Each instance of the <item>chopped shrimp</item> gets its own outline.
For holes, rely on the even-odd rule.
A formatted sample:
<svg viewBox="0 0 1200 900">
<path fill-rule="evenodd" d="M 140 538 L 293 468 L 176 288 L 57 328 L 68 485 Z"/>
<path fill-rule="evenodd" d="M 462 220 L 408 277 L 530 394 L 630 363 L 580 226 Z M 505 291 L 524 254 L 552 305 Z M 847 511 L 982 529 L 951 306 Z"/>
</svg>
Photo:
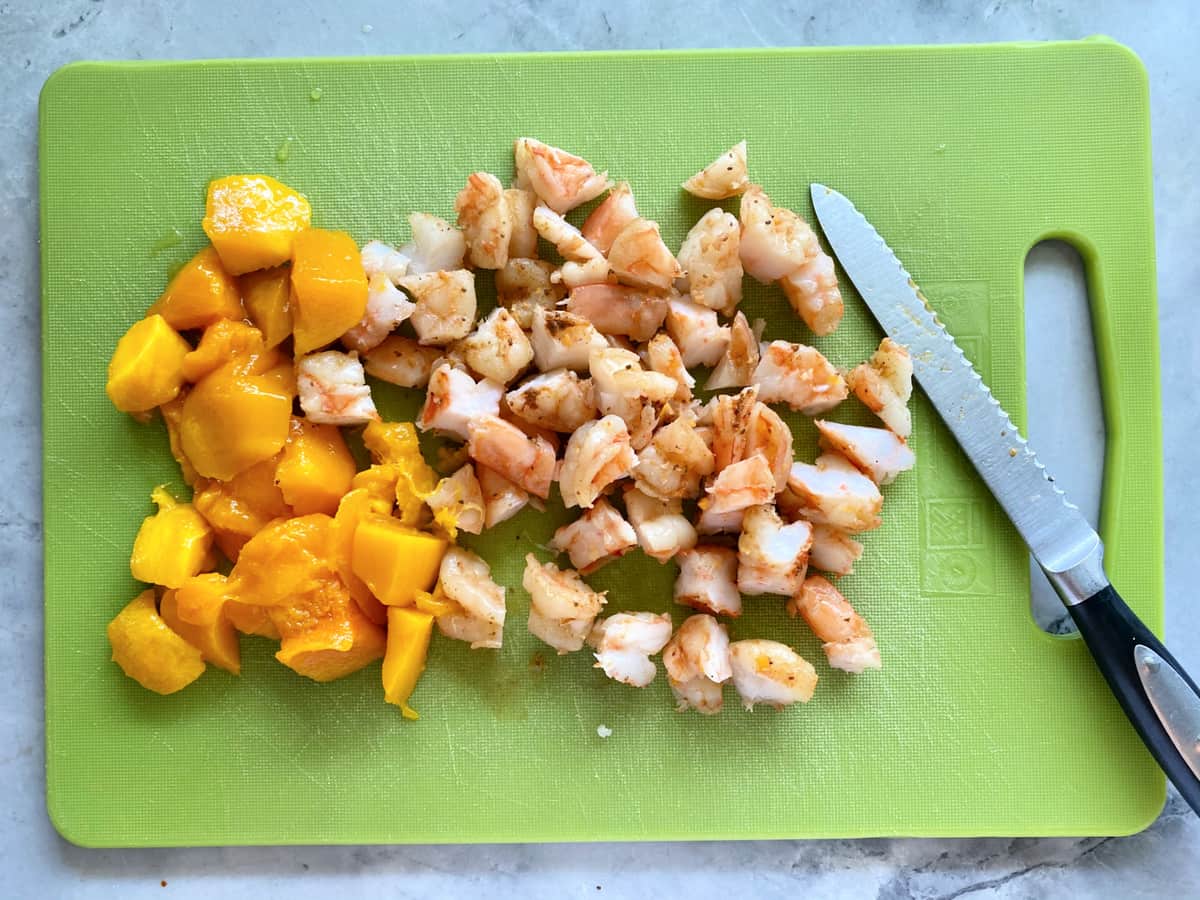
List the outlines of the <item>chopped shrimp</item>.
<svg viewBox="0 0 1200 900">
<path fill-rule="evenodd" d="M 623 555 L 638 544 L 636 534 L 631 526 L 605 498 L 601 497 L 578 519 L 557 529 L 550 544 L 554 550 L 568 553 L 572 567 L 587 575 Z"/>
<path fill-rule="evenodd" d="M 741 616 L 742 600 L 737 586 L 738 555 L 732 548 L 713 545 L 700 545 L 678 553 L 677 560 L 680 570 L 675 583 L 673 595 L 676 603 L 717 615 Z"/>
<path fill-rule="evenodd" d="M 626 225 L 616 237 L 607 254 L 608 264 L 619 279 L 634 286 L 664 291 L 672 287 L 674 281 L 683 274 L 680 265 L 662 239 L 658 223 L 639 217 Z"/>
<path fill-rule="evenodd" d="M 599 496 L 609 485 L 631 473 L 637 459 L 629 441 L 629 433 L 624 421 L 619 416 L 607 415 L 597 421 L 585 423 L 570 436 L 558 476 L 563 505 L 568 507 L 590 508 Z"/>
<path fill-rule="evenodd" d="M 775 478 L 767 461 L 760 455 L 755 454 L 720 470 L 705 490 L 709 496 L 701 504 L 703 509 L 715 515 L 732 512 L 771 502 L 777 492 Z"/>
<path fill-rule="evenodd" d="M 405 276 L 400 285 L 416 300 L 416 307 L 411 316 L 413 327 L 420 342 L 425 345 L 446 345 L 469 334 L 474 323 L 477 308 L 475 291 L 474 274 L 464 269 Z"/>
<path fill-rule="evenodd" d="M 618 613 L 597 621 L 588 635 L 587 642 L 595 650 L 596 668 L 601 668 L 609 678 L 634 687 L 645 687 L 653 681 L 657 670 L 650 656 L 659 653 L 671 639 L 672 625 L 670 614 L 637 613 Z"/>
<path fill-rule="evenodd" d="M 515 141 L 514 148 L 517 187 L 532 190 L 547 207 L 561 214 L 593 199 L 605 191 L 610 185 L 606 172 L 597 174 L 592 165 L 580 157 L 532 138 L 520 138 Z"/>
<path fill-rule="evenodd" d="M 837 279 L 833 260 L 818 244 L 816 254 L 798 269 L 782 278 L 779 283 L 792 308 L 815 334 L 822 336 L 830 334 L 838 327 L 842 318 L 844 306 Z"/>
<path fill-rule="evenodd" d="M 543 499 L 548 497 L 556 466 L 554 447 L 543 438 L 528 435 L 516 426 L 494 415 L 487 415 L 470 421 L 468 451 L 473 460 L 494 470 L 530 493 Z"/>
<path fill-rule="evenodd" d="M 556 649 L 560 655 L 581 649 L 595 619 L 605 602 L 604 594 L 592 590 L 573 569 L 561 570 L 551 563 L 539 564 L 535 556 L 527 554 L 522 584 L 531 597 L 528 625 L 530 633 Z"/>
<path fill-rule="evenodd" d="M 677 391 L 677 382 L 671 377 L 644 369 L 637 354 L 617 347 L 592 351 L 589 364 L 597 407 L 601 414 L 620 416 L 627 425 L 633 449 L 640 450 L 649 443 L 669 401 Z"/>
<path fill-rule="evenodd" d="M 714 513 L 710 504 L 706 507 L 702 502 L 699 516 L 696 522 L 696 530 L 700 535 L 733 534 L 740 533 L 744 519 L 745 509 L 738 509 Z"/>
<path fill-rule="evenodd" d="M 396 288 L 389 277 L 381 272 L 369 277 L 367 303 L 363 319 L 343 335 L 341 341 L 350 349 L 365 353 L 378 346 L 400 324 L 412 316 L 417 307 L 401 291 Z"/>
<path fill-rule="evenodd" d="M 741 199 L 740 214 L 741 228 L 739 254 L 746 273 L 763 283 L 771 283 L 795 272 L 807 263 L 821 249 L 812 228 L 794 211 L 774 206 L 760 186 L 751 184 Z"/>
<path fill-rule="evenodd" d="M 749 184 L 747 158 L 747 145 L 744 139 L 681 185 L 684 190 L 699 198 L 717 200 L 733 197 L 745 191 Z"/>
<path fill-rule="evenodd" d="M 534 309 L 532 316 L 531 339 L 536 367 L 543 372 L 564 368 L 579 371 L 588 371 L 591 353 L 596 350 L 608 349 L 609 344 L 590 322 L 581 317 L 565 311 L 549 311 L 539 307 Z"/>
<path fill-rule="evenodd" d="M 555 247 L 566 262 L 550 277 L 553 282 L 560 282 L 569 288 L 606 281 L 609 271 L 609 263 L 597 248 L 585 239 L 580 232 L 557 213 L 545 206 L 538 206 L 533 213 L 533 225 L 540 235 Z"/>
<path fill-rule="evenodd" d="M 516 427 L 530 437 L 539 437 L 549 444 L 556 454 L 561 447 L 560 435 L 554 431 L 535 424 L 514 414 L 508 405 L 506 399 L 500 404 L 500 418 Z"/>
<path fill-rule="evenodd" d="M 841 593 L 825 578 L 814 575 L 805 579 L 801 591 L 788 602 L 787 609 L 791 615 L 801 615 L 818 639 L 823 641 L 823 649 L 831 666 L 858 675 L 866 669 L 882 669 L 880 653 L 870 628 Z"/>
<path fill-rule="evenodd" d="M 682 623 L 663 651 L 663 661 L 671 688 L 677 700 L 677 710 L 682 711 L 692 708 L 705 715 L 719 714 L 723 705 L 722 684 L 732 678 L 732 669 L 729 638 L 725 627 L 710 615 L 698 614 L 689 617 Z"/>
<path fill-rule="evenodd" d="M 751 384 L 760 359 L 759 341 L 742 312 L 738 311 L 730 327 L 730 339 L 726 351 L 714 369 L 705 385 L 705 390 L 715 390 L 733 387 L 743 387 Z"/>
<path fill-rule="evenodd" d="M 634 482 L 643 493 L 660 500 L 682 499 L 698 496 L 702 478 L 714 470 L 714 457 L 712 451 L 697 432 L 694 415 L 690 411 L 656 430 L 649 445 L 639 452 L 637 464 L 633 472 Z"/>
<path fill-rule="evenodd" d="M 450 476 L 441 479 L 432 493 L 424 496 L 424 502 L 432 511 L 435 525 L 452 537 L 458 529 L 473 534 L 481 534 L 485 525 L 485 506 L 480 484 L 473 467 L 468 462 Z"/>
<path fill-rule="evenodd" d="M 536 259 L 538 234 L 532 222 L 533 212 L 537 205 L 537 196 L 530 191 L 514 188 L 504 190 L 504 200 L 507 205 L 512 226 L 512 230 L 507 250 L 507 256 L 509 260 L 516 258 Z"/>
<path fill-rule="evenodd" d="M 523 371 L 534 358 L 532 344 L 512 314 L 505 308 L 497 307 L 476 327 L 474 332 L 460 342 L 459 349 L 465 361 L 473 370 L 498 383 L 507 384 Z"/>
<path fill-rule="evenodd" d="M 485 529 L 489 529 L 513 517 L 530 502 L 529 493 L 521 487 L 487 466 L 477 465 L 476 472 L 480 487 L 485 509 Z"/>
<path fill-rule="evenodd" d="M 424 404 L 417 422 L 418 427 L 423 431 L 435 430 L 465 441 L 469 436 L 471 422 L 479 418 L 498 415 L 500 398 L 503 394 L 503 386 L 485 378 L 478 382 L 468 373 L 443 361 L 434 370 L 430 378 Z"/>
<path fill-rule="evenodd" d="M 710 210 L 696 222 L 684 240 L 679 252 L 678 261 L 684 272 L 681 289 L 689 293 L 693 302 L 730 316 L 741 301 L 743 270 L 739 254 L 740 233 L 738 221 L 733 215 L 718 208 Z"/>
<path fill-rule="evenodd" d="M 445 598 L 454 602 L 459 609 L 437 617 L 438 630 L 447 637 L 471 643 L 471 649 L 487 648 L 498 649 L 502 647 L 503 629 L 506 616 L 505 588 L 494 581 L 488 563 L 470 551 L 451 545 L 443 556 L 439 573 L 438 588 Z"/>
<path fill-rule="evenodd" d="M 747 455 L 757 454 L 766 460 L 771 469 L 775 479 L 777 491 L 782 491 L 786 486 L 794 460 L 793 451 L 793 436 L 791 430 L 776 412 L 761 402 L 757 402 L 753 408 L 747 439 L 746 451 Z"/>
<path fill-rule="evenodd" d="M 915 463 L 915 456 L 904 440 L 888 429 L 848 425 L 816 419 L 815 423 L 820 433 L 820 445 L 822 450 L 840 453 L 879 485 L 891 483 L 901 473 L 912 468 Z"/>
<path fill-rule="evenodd" d="M 680 500 L 662 501 L 644 494 L 631 484 L 625 487 L 624 498 L 628 519 L 637 534 L 639 545 L 647 555 L 664 563 L 682 551 L 694 547 L 697 541 L 696 529 L 682 514 Z"/>
<path fill-rule="evenodd" d="M 834 574 L 848 575 L 853 573 L 853 565 L 860 557 L 863 551 L 863 545 L 841 530 L 825 524 L 815 524 L 813 528 L 813 538 L 809 561 L 811 567 Z"/>
<path fill-rule="evenodd" d="M 738 564 L 737 585 L 740 592 L 747 595 L 776 594 L 790 597 L 799 591 L 804 582 L 812 540 L 812 525 L 803 519 L 785 525 L 772 505 L 747 508 L 743 522 L 743 530 L 738 542 Z"/>
<path fill-rule="evenodd" d="M 512 212 L 502 184 L 496 176 L 485 172 L 475 172 L 468 176 L 467 184 L 458 194 L 455 201 L 458 222 L 466 241 L 470 263 L 477 268 L 500 269 L 507 263 L 509 247 L 513 232 Z"/>
<path fill-rule="evenodd" d="M 724 355 L 730 340 L 730 330 L 728 326 L 721 326 L 715 311 L 683 298 L 670 299 L 666 321 L 666 330 L 682 353 L 684 364 L 689 368 L 699 365 L 711 367 L 717 365 Z"/>
<path fill-rule="evenodd" d="M 509 309 L 524 330 L 532 328 L 534 311 L 538 306 L 551 311 L 566 294 L 566 289 L 562 285 L 553 283 L 551 279 L 554 268 L 550 262 L 529 258 L 510 258 L 506 266 L 495 274 L 495 284 L 498 303 Z"/>
<path fill-rule="evenodd" d="M 836 368 L 817 349 L 804 345 L 777 340 L 761 346 L 761 357 L 753 377 L 760 390 L 760 399 L 767 403 L 784 402 L 792 409 L 811 416 L 830 410 L 839 404 L 848 394 L 846 382 Z"/>
<path fill-rule="evenodd" d="M 823 454 L 813 466 L 802 462 L 793 463 L 789 477 L 787 493 L 792 496 L 784 504 L 794 508 L 795 513 L 814 523 L 831 525 L 851 534 L 875 528 L 881 524 L 879 513 L 882 507 L 883 499 L 876 484 L 842 457 L 835 454 Z"/>
<path fill-rule="evenodd" d="M 719 395 L 710 401 L 707 408 L 708 416 L 712 424 L 715 471 L 719 471 L 734 463 L 742 461 L 750 455 L 748 451 L 758 395 L 758 386 L 751 385 L 735 395 Z"/>
<path fill-rule="evenodd" d="M 583 223 L 581 232 L 585 238 L 604 254 L 608 253 L 618 235 L 629 223 L 639 218 L 630 186 L 627 182 L 620 182 L 613 188 L 608 197 L 596 207 Z"/>
<path fill-rule="evenodd" d="M 378 274 L 383 274 L 395 284 L 408 273 L 411 261 L 407 255 L 378 240 L 372 240 L 363 246 L 360 256 L 364 271 L 369 279 Z"/>
<path fill-rule="evenodd" d="M 343 353 L 336 351 L 326 351 L 302 357 L 297 364 L 297 389 L 301 407 L 308 419 L 316 423 L 335 425 L 357 425 L 380 419 L 368 387 L 365 382 L 365 373 L 356 353 Z"/>
<path fill-rule="evenodd" d="M 376 347 L 365 354 L 365 367 L 367 374 L 384 381 L 404 387 L 413 388 L 424 387 L 428 384 L 435 363 L 444 356 L 441 348 L 421 346 L 416 340 L 400 335 L 391 335 Z"/>
<path fill-rule="evenodd" d="M 684 364 L 681 352 L 670 336 L 664 332 L 653 336 L 643 349 L 642 354 L 646 364 L 650 370 L 669 376 L 676 381 L 677 388 L 673 399 L 685 404 L 691 402 L 695 380 Z"/>
<path fill-rule="evenodd" d="M 594 400 L 592 382 L 567 369 L 556 369 L 527 379 L 506 394 L 506 404 L 514 415 L 534 425 L 557 432 L 571 433 L 596 417 L 597 409 Z"/>
<path fill-rule="evenodd" d="M 911 416 L 907 405 L 912 389 L 912 360 L 906 348 L 885 337 L 869 361 L 854 368 L 847 376 L 847 381 L 860 401 L 879 417 L 885 425 L 902 438 L 907 438 L 911 432 Z"/>
<path fill-rule="evenodd" d="M 660 328 L 667 313 L 667 301 L 665 297 L 646 293 L 638 289 L 605 283 L 584 285 L 570 290 L 566 307 L 569 312 L 586 318 L 604 335 L 625 335 L 638 342 L 648 341 Z"/>
<path fill-rule="evenodd" d="M 463 233 L 439 217 L 424 213 L 413 213 L 409 217 L 413 241 L 400 247 L 400 252 L 410 258 L 409 275 L 458 270 L 463 267 L 466 253 L 466 241 Z"/>
<path fill-rule="evenodd" d="M 797 701 L 808 702 L 814 693 L 818 678 L 812 665 L 786 645 L 771 640 L 753 639 L 733 642 L 730 646 L 732 680 L 747 710 L 760 702 L 778 709 Z"/>
</svg>

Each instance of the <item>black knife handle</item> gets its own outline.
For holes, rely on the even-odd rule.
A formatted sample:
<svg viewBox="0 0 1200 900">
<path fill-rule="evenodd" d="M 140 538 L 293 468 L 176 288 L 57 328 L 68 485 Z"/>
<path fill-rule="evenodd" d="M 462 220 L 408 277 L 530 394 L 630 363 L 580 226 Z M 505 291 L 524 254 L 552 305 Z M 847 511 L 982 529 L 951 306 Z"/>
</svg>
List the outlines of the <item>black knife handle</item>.
<svg viewBox="0 0 1200 900">
<path fill-rule="evenodd" d="M 1200 814 L 1200 694 L 1195 683 L 1162 644 L 1130 609 L 1113 587 L 1108 585 L 1082 602 L 1067 606 L 1099 668 L 1127 716 L 1160 766 L 1192 809 Z"/>
</svg>

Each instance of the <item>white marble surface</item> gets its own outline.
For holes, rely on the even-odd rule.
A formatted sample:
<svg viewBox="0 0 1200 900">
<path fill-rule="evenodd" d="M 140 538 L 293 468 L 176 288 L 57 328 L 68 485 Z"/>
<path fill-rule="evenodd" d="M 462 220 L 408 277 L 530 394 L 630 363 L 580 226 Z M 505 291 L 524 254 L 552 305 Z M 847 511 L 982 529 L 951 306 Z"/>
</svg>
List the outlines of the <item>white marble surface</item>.
<svg viewBox="0 0 1200 900">
<path fill-rule="evenodd" d="M 1166 469 L 1168 640 L 1184 664 L 1200 671 L 1200 619 L 1193 602 L 1200 566 L 1193 539 L 1200 484 L 1192 458 L 1200 426 L 1196 381 L 1200 368 L 1194 296 L 1200 273 L 1195 244 L 1200 228 L 1200 190 L 1194 119 L 1200 95 L 1200 69 L 1195 62 L 1197 14 L 1192 0 L 1150 3 L 932 0 L 809 3 L 699 0 L 594 4 L 513 0 L 441 3 L 367 0 L 171 3 L 125 0 L 0 0 L 0 355 L 11 377 L 0 394 L 0 450 L 7 488 L 0 492 L 0 569 L 5 575 L 0 626 L 8 641 L 0 658 L 0 731 L 10 736 L 0 751 L 0 781 L 7 793 L 0 815 L 0 894 L 12 896 L 169 896 L 220 896 L 424 896 L 486 891 L 492 896 L 540 897 L 684 894 L 698 898 L 749 890 L 750 894 L 902 898 L 1093 896 L 1121 898 L 1200 895 L 1200 824 L 1174 794 L 1155 825 L 1133 838 L 1098 840 L 888 840 L 751 843 L 464 847 L 200 849 L 153 851 L 87 851 L 61 841 L 46 818 L 44 803 L 41 638 L 41 569 L 36 144 L 36 99 L 42 82 L 54 69 L 70 60 L 466 52 L 470 51 L 945 42 L 1076 38 L 1103 32 L 1135 48 L 1149 68 L 1152 90 Z M 1054 386 L 1030 396 L 1033 410 L 1052 408 Z M 1044 271 L 1041 283 L 1059 290 L 1071 280 Z"/>
</svg>

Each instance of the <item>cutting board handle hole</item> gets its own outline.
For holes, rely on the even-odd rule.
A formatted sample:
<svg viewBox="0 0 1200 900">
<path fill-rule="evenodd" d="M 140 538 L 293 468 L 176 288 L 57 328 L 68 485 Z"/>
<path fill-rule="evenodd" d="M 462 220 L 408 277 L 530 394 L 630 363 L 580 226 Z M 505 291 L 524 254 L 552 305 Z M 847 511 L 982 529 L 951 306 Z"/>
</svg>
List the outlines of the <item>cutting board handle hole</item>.
<svg viewBox="0 0 1200 900">
<path fill-rule="evenodd" d="M 1045 240 L 1034 245 L 1026 256 L 1023 280 L 1028 437 L 1049 471 L 1095 528 L 1099 520 L 1103 480 L 1106 432 L 1085 266 L 1076 248 L 1061 240 Z M 1040 629 L 1055 636 L 1076 635 L 1075 624 L 1034 560 L 1030 559 L 1031 614 Z"/>
</svg>

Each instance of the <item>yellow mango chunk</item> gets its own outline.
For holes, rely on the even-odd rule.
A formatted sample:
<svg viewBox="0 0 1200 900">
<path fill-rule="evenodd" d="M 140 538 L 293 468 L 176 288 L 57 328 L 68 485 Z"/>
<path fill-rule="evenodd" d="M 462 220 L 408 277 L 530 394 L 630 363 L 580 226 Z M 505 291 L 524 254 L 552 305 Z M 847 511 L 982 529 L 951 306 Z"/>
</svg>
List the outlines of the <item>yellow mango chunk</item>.
<svg viewBox="0 0 1200 900">
<path fill-rule="evenodd" d="M 362 518 L 355 530 L 352 551 L 352 570 L 381 602 L 389 606 L 408 606 L 414 602 L 417 591 L 428 591 L 434 584 L 447 544 L 446 540 L 411 529 L 389 516 L 369 515 Z"/>
<path fill-rule="evenodd" d="M 149 309 L 148 315 L 160 314 L 174 328 L 180 331 L 205 327 L 223 318 L 237 320 L 243 319 L 245 314 L 241 303 L 239 286 L 222 265 L 221 259 L 211 246 L 201 251 L 174 276 L 161 296 Z"/>
<path fill-rule="evenodd" d="M 291 279 L 294 347 L 297 358 L 334 341 L 361 320 L 366 308 L 368 285 L 357 243 L 345 232 L 310 229 L 296 236 L 293 248 Z"/>
<path fill-rule="evenodd" d="M 255 534 L 242 548 L 228 581 L 232 597 L 237 602 L 266 607 L 286 606 L 295 600 L 325 587 L 327 582 L 338 580 L 333 550 L 333 519 L 327 515 L 316 514 L 274 521 Z"/>
<path fill-rule="evenodd" d="M 419 715 L 407 704 L 424 669 L 431 637 L 434 617 L 430 614 L 413 609 L 390 607 L 388 611 L 387 641 L 382 670 L 382 681 L 386 701 L 400 707 L 404 718 L 417 719 Z"/>
<path fill-rule="evenodd" d="M 271 613 L 283 638 L 277 659 L 298 673 L 319 682 L 331 681 L 349 675 L 383 656 L 387 641 L 384 629 L 367 619 L 350 597 L 344 585 L 338 581 L 328 583 L 305 597 L 293 607 L 272 609 Z"/>
<path fill-rule="evenodd" d="M 194 468 L 183 452 L 180 431 L 180 425 L 182 417 L 183 404 L 186 396 L 186 389 L 169 402 L 161 405 L 160 410 L 168 435 L 171 453 L 179 465 L 184 482 L 190 486 L 195 486 L 199 478 Z"/>
<path fill-rule="evenodd" d="M 439 580 L 433 592 L 418 591 L 415 600 L 415 609 L 436 617 L 462 612 L 460 605 L 446 596 Z"/>
<path fill-rule="evenodd" d="M 192 349 L 161 315 L 151 315 L 132 326 L 119 341 L 109 365 L 106 391 L 115 406 L 123 412 L 144 412 L 174 399 L 180 392 L 184 384 L 183 362 Z"/>
<path fill-rule="evenodd" d="M 305 419 L 292 417 L 289 437 L 276 471 L 276 482 L 285 500 L 299 516 L 315 513 L 335 514 L 341 497 L 349 490 L 356 471 L 356 464 L 337 426 L 317 424 Z"/>
<path fill-rule="evenodd" d="M 396 505 L 395 516 L 404 524 L 416 528 L 423 527 L 430 518 L 423 499 L 434 490 L 438 481 L 437 474 L 425 461 L 420 449 L 415 426 L 411 423 L 383 422 L 370 422 L 364 431 L 363 441 L 377 463 L 371 469 L 386 470 L 388 478 L 394 479 L 393 491 Z M 379 476 L 379 489 L 383 486 L 382 470 Z"/>
<path fill-rule="evenodd" d="M 250 604 L 239 603 L 232 599 L 225 605 L 225 615 L 232 625 L 243 634 L 260 636 L 273 640 L 280 640 L 280 634 L 273 621 L 267 608 Z"/>
<path fill-rule="evenodd" d="M 351 491 L 364 490 L 372 499 L 372 510 L 382 515 L 390 515 L 395 504 L 396 486 L 399 473 L 395 466 L 375 464 L 357 473 L 352 481 Z"/>
<path fill-rule="evenodd" d="M 228 272 L 234 275 L 281 265 L 291 258 L 295 237 L 307 229 L 311 220 L 311 207 L 304 196 L 269 176 L 248 174 L 227 176 L 210 182 L 207 193 L 206 212 L 202 225 Z"/>
<path fill-rule="evenodd" d="M 157 513 L 144 519 L 134 542 L 130 565 L 133 577 L 139 581 L 176 588 L 186 580 L 202 571 L 212 563 L 211 549 L 213 541 L 213 533 L 204 518 L 189 504 L 178 503 L 161 485 L 153 490 L 151 498 L 158 507 Z"/>
<path fill-rule="evenodd" d="M 190 578 L 172 592 L 178 616 L 183 622 L 195 625 L 210 625 L 220 619 L 229 596 L 226 576 L 215 572 L 201 574 Z"/>
<path fill-rule="evenodd" d="M 178 591 L 170 590 L 165 592 L 160 602 L 160 616 L 169 628 L 198 650 L 205 661 L 234 674 L 240 674 L 240 648 L 237 630 L 219 611 L 215 619 L 205 624 L 196 624 L 185 621 L 180 617 L 178 607 Z"/>
<path fill-rule="evenodd" d="M 262 372 L 260 377 L 272 386 L 274 390 L 287 395 L 290 399 L 294 400 L 297 394 L 297 378 L 294 364 L 290 358 L 282 358 L 279 363 Z"/>
<path fill-rule="evenodd" d="M 201 652 L 172 630 L 157 613 L 154 589 L 148 589 L 130 602 L 107 626 L 107 635 L 113 651 L 112 657 L 128 677 L 132 678 L 148 689 L 160 694 L 170 694 L 182 689 L 203 674 L 205 667 Z"/>
<path fill-rule="evenodd" d="M 228 481 L 203 479 L 197 482 L 192 504 L 213 529 L 217 545 L 228 559 L 235 563 L 244 544 L 272 520 L 289 517 L 294 513 L 286 502 L 276 482 L 276 467 L 281 454 L 255 464 Z"/>
<path fill-rule="evenodd" d="M 375 624 L 382 625 L 386 624 L 386 609 L 365 584 L 352 570 L 352 556 L 354 535 L 361 518 L 379 511 L 377 503 L 365 489 L 356 489 L 346 493 L 340 500 L 334 520 L 333 539 L 335 560 L 339 575 L 363 614 Z"/>
<path fill-rule="evenodd" d="M 239 371 L 257 374 L 278 362 L 277 354 L 272 353 L 268 358 L 261 331 L 245 322 L 223 319 L 210 325 L 205 329 L 197 347 L 186 356 L 183 362 L 183 375 L 190 382 L 197 382 L 222 366 L 237 361 Z"/>
<path fill-rule="evenodd" d="M 292 332 L 292 316 L 290 298 L 290 270 L 285 266 L 244 274 L 239 280 L 244 306 L 252 321 L 262 334 L 265 346 L 272 348 L 283 342 Z"/>
</svg>

